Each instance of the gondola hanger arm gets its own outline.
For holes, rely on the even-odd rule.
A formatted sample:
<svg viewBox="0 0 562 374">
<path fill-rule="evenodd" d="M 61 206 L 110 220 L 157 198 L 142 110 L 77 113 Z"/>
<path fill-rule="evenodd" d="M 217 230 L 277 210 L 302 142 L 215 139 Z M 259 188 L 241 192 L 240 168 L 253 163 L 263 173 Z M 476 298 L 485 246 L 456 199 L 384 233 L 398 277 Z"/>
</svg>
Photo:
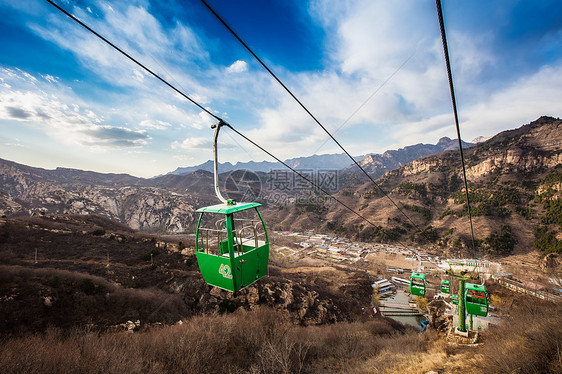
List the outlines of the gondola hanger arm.
<svg viewBox="0 0 562 374">
<path fill-rule="evenodd" d="M 211 126 L 211 128 L 215 129 L 214 136 L 213 146 L 214 160 L 214 184 L 215 192 L 219 200 L 224 203 L 232 205 L 234 204 L 233 200 L 228 200 L 223 197 L 220 191 L 219 186 L 218 160 L 218 140 L 220 129 L 223 125 L 229 125 L 221 119 L 220 119 L 218 123 Z"/>
</svg>

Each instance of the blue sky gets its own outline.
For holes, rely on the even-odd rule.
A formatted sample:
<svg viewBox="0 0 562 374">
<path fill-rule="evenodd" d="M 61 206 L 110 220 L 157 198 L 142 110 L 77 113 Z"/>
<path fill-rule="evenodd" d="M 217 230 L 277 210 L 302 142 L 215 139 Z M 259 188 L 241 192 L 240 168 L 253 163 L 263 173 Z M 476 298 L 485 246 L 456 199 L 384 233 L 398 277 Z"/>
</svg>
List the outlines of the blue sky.
<svg viewBox="0 0 562 374">
<path fill-rule="evenodd" d="M 44 168 L 64 167 L 149 177 L 212 159 L 210 117 L 107 46 L 43 0 L 0 0 L 0 158 Z M 221 15 L 352 154 L 378 153 L 417 143 L 436 143 L 441 136 L 456 138 L 434 1 L 316 0 L 208 0 L 209 4 Z M 79 1 L 59 0 L 56 2 L 226 121 L 282 159 L 341 151 L 271 77 L 198 0 Z M 562 9 L 557 1 L 491 1 L 457 0 L 443 3 L 463 140 L 490 135 L 528 123 L 542 115 L 562 116 Z M 231 132 L 221 133 L 220 160 L 233 162 L 270 159 Z"/>
</svg>

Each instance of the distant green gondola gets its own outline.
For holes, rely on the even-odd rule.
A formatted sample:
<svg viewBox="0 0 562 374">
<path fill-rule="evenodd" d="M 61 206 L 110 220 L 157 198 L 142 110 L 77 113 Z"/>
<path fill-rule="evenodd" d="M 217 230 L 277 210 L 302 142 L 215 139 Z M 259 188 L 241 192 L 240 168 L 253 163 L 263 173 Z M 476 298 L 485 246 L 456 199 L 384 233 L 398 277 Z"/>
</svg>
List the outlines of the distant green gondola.
<svg viewBox="0 0 562 374">
<path fill-rule="evenodd" d="M 450 281 L 448 280 L 441 280 L 441 282 L 440 289 L 442 293 L 449 294 L 450 292 Z"/>
<path fill-rule="evenodd" d="M 486 292 L 486 287 L 482 285 L 466 283 L 465 288 L 465 296 L 464 294 L 466 310 L 467 314 L 479 316 L 487 316 L 488 312 L 488 302 Z"/>
<path fill-rule="evenodd" d="M 452 304 L 457 305 L 459 304 L 459 299 L 458 295 L 453 295 L 451 296 Z"/>
<path fill-rule="evenodd" d="M 410 292 L 412 295 L 424 297 L 425 295 L 426 287 L 426 283 L 425 281 L 426 275 L 422 273 L 418 273 L 412 272 L 410 278 Z"/>
</svg>

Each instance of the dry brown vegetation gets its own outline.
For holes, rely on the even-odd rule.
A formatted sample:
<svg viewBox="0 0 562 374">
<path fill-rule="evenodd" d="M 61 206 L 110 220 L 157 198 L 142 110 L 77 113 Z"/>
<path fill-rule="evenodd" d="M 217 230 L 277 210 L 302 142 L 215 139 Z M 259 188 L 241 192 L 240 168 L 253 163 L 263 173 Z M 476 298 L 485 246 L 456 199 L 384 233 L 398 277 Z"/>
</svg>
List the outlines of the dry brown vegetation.
<svg viewBox="0 0 562 374">
<path fill-rule="evenodd" d="M 124 232 L 125 241 L 92 233 L 99 229 L 109 230 L 104 221 L 90 223 L 85 233 L 75 217 L 68 223 L 46 218 L 25 219 L 23 225 L 10 219 L 2 228 L 8 235 L 0 245 L 0 259 L 7 265 L 0 265 L 0 373 L 44 373 L 53 372 L 76 373 L 173 373 L 177 372 L 200 373 L 423 373 L 433 370 L 442 373 L 562 373 L 562 305 L 539 302 L 533 298 L 520 296 L 498 286 L 489 285 L 494 305 L 505 320 L 500 326 L 483 333 L 477 347 L 449 345 L 444 334 L 434 331 L 419 334 L 387 319 L 370 317 L 361 313 L 361 307 L 370 300 L 369 278 L 363 271 L 337 266 L 312 267 L 308 266 L 271 266 L 269 277 L 242 291 L 235 298 L 216 293 L 203 283 L 195 263 L 187 264 L 179 253 L 161 251 L 157 258 L 160 265 L 155 270 L 141 256 L 155 246 L 152 240 Z M 303 321 L 292 318 L 301 309 L 314 316 L 321 308 L 304 309 L 300 299 L 306 301 L 312 297 L 337 318 L 319 320 L 320 325 L 305 327 Z M 114 324 L 140 319 L 143 327 L 136 333 L 116 332 Z M 227 302 L 236 312 L 219 314 L 209 305 Z M 32 248 L 38 248 L 51 257 L 34 264 Z M 133 283 L 137 275 L 152 281 L 159 288 Z M 110 267 L 103 261 L 106 250 L 113 256 Z M 183 324 L 157 326 L 150 322 L 174 323 L 181 319 Z M 283 298 L 275 292 L 287 290 Z"/>
<path fill-rule="evenodd" d="M 372 319 L 366 322 L 346 322 L 320 326 L 304 327 L 291 324 L 283 314 L 264 307 L 254 311 L 239 310 L 229 315 L 196 316 L 178 325 L 151 329 L 135 333 L 101 333 L 85 330 L 66 331 L 51 329 L 42 334 L 24 337 L 5 339 L 0 346 L 0 372 L 23 373 L 63 372 L 68 373 L 170 373 L 174 372 L 213 373 L 422 373 L 432 370 L 442 373 L 560 373 L 562 368 L 562 329 L 560 318 L 562 307 L 558 305 L 537 303 L 533 300 L 525 300 L 502 325 L 481 335 L 480 345 L 470 347 L 447 344 L 445 336 L 434 331 L 420 334 L 412 330 L 399 332 L 390 320 Z"/>
<path fill-rule="evenodd" d="M 43 334 L 6 340 L 0 348 L 0 372 L 21 373 L 63 372 L 70 373 L 120 373 L 127 372 L 160 373 L 169 372 L 214 373 L 218 372 L 247 373 L 349 372 L 355 370 L 364 360 L 393 350 L 400 346 L 402 350 L 422 351 L 427 340 L 426 336 L 410 333 L 396 337 L 395 329 L 388 320 L 375 320 L 365 323 L 343 323 L 323 326 L 307 327 L 296 326 L 288 322 L 281 313 L 264 308 L 253 312 L 239 311 L 231 315 L 195 317 L 179 325 L 132 334 L 124 333 L 101 334 L 80 330 L 67 333 L 52 329 Z"/>
<path fill-rule="evenodd" d="M 19 335 L 42 331 L 53 325 L 66 330 L 78 326 L 91 325 L 100 330 L 126 321 L 139 319 L 146 323 L 160 322 L 165 323 L 173 323 L 191 314 L 187 306 L 180 295 L 167 293 L 156 288 L 142 289 L 129 289 L 118 286 L 102 278 L 85 274 L 49 268 L 37 269 L 30 269 L 19 266 L 8 266 L 0 265 L 0 292 L 2 296 L 0 312 L 0 330 L 2 334 Z"/>
<path fill-rule="evenodd" d="M 346 272 L 346 277 L 337 279 L 325 274 L 287 274 L 279 267 L 272 264 L 267 278 L 235 294 L 214 290 L 203 281 L 194 254 L 181 254 L 177 249 L 179 244 L 168 239 L 125 230 L 121 226 L 101 217 L 89 216 L 46 216 L 3 219 L 0 224 L 0 287 L 0 333 L 13 335 L 42 332 L 49 327 L 68 329 L 92 324 L 100 331 L 128 320 L 140 320 L 143 325 L 158 322 L 169 324 L 194 315 L 216 312 L 231 312 L 239 308 L 250 310 L 259 305 L 265 305 L 289 314 L 293 322 L 304 324 L 318 324 L 355 319 L 370 302 L 363 289 L 369 289 L 369 283 L 360 272 Z M 37 250 L 37 262 L 33 257 Z"/>
<path fill-rule="evenodd" d="M 498 328 L 487 331 L 483 336 L 483 345 L 474 358 L 475 365 L 485 372 L 512 373 L 562 373 L 562 305 L 538 301 L 539 300 L 526 296 L 514 308 L 510 316 L 506 318 Z"/>
</svg>

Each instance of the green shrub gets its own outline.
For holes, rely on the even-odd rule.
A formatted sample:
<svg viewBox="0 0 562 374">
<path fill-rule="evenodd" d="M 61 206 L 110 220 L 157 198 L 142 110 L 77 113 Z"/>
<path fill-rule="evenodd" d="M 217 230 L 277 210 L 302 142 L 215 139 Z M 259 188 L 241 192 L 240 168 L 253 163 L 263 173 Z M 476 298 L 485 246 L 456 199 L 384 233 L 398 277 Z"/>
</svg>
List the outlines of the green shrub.
<svg viewBox="0 0 562 374">
<path fill-rule="evenodd" d="M 409 195 L 414 191 L 418 193 L 421 197 L 426 198 L 428 193 L 427 188 L 425 184 L 419 184 L 411 182 L 403 182 L 398 185 L 398 191 L 403 194 L 405 195 Z"/>
<path fill-rule="evenodd" d="M 147 252 L 142 255 L 142 259 L 143 261 L 147 261 L 151 260 L 151 258 L 156 256 L 159 254 L 159 250 L 157 249 L 152 249 L 151 251 Z"/>
<path fill-rule="evenodd" d="M 501 206 L 503 207 L 498 207 L 496 208 L 497 216 L 502 218 L 507 217 L 511 214 L 511 212 L 508 208 Z"/>
<path fill-rule="evenodd" d="M 105 230 L 103 229 L 97 229 L 92 232 L 92 235 L 97 236 L 101 236 L 105 235 Z"/>
<path fill-rule="evenodd" d="M 82 280 L 81 287 L 84 293 L 85 293 L 88 295 L 93 295 L 95 292 L 95 285 L 91 279 L 87 278 L 86 278 Z"/>
<path fill-rule="evenodd" d="M 441 214 L 439 218 L 440 220 L 449 215 L 455 215 L 455 211 L 449 208 L 445 208 L 447 209 Z"/>
<path fill-rule="evenodd" d="M 533 218 L 532 217 L 532 210 L 530 206 L 523 207 L 521 206 L 515 206 L 514 211 L 518 214 L 527 219 Z"/>
<path fill-rule="evenodd" d="M 508 187 L 504 187 L 502 186 L 492 193 L 489 199 L 491 205 L 497 207 L 501 207 L 509 203 L 510 204 L 519 205 L 521 202 L 521 196 L 518 190 L 514 188 Z"/>
<path fill-rule="evenodd" d="M 546 224 L 557 224 L 562 228 L 562 199 L 553 199 L 551 200 L 543 199 L 542 203 L 543 207 L 546 211 L 546 213 L 541 219 L 541 223 Z"/>
<path fill-rule="evenodd" d="M 535 231 L 535 235 L 536 239 L 534 243 L 534 247 L 540 251 L 544 252 L 546 254 L 555 252 L 556 253 L 562 253 L 562 242 L 557 239 L 554 231 L 549 231 L 546 226 L 539 226 Z"/>
<path fill-rule="evenodd" d="M 420 232 L 419 230 L 414 233 L 410 235 L 410 240 L 421 244 L 422 243 L 434 243 L 438 241 L 439 239 L 439 235 L 437 231 L 432 225 L 426 227 L 422 230 Z"/>
<path fill-rule="evenodd" d="M 556 172 L 551 173 L 544 178 L 541 182 L 546 185 L 552 185 L 556 183 L 562 182 L 562 171 L 557 170 Z M 558 169 L 560 168 L 560 165 L 558 165 Z"/>
<path fill-rule="evenodd" d="M 430 209 L 422 207 L 417 205 L 403 204 L 404 207 L 414 212 L 420 213 L 427 222 L 431 219 L 431 213 Z"/>
<path fill-rule="evenodd" d="M 510 226 L 504 225 L 501 229 L 499 233 L 494 232 L 483 241 L 490 247 L 490 250 L 499 254 L 508 254 L 512 252 L 517 241 L 512 235 Z"/>
</svg>

